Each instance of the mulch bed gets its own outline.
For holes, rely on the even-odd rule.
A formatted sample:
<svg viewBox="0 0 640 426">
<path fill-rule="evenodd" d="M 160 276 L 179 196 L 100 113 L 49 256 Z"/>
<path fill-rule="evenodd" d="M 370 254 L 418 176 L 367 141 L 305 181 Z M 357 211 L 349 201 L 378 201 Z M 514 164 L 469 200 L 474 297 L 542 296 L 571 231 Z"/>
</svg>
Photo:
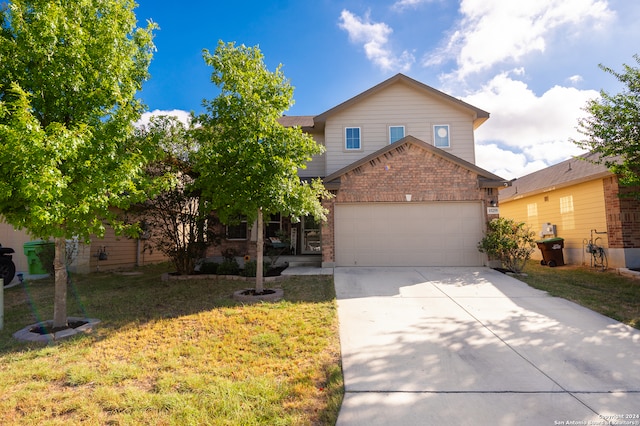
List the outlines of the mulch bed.
<svg viewBox="0 0 640 426">
<path fill-rule="evenodd" d="M 53 327 L 50 322 L 41 323 L 36 325 L 29 330 L 30 332 L 35 333 L 42 335 L 52 334 L 56 333 L 60 331 L 71 329 L 75 329 L 84 325 L 88 323 L 88 321 L 79 320 L 75 321 L 68 321 L 68 327 Z"/>
</svg>

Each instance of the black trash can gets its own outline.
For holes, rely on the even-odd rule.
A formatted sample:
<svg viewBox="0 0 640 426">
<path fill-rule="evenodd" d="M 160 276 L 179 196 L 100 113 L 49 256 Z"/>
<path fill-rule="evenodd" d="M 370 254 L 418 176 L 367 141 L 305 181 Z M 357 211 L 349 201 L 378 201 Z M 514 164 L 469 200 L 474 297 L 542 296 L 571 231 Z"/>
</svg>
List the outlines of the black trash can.
<svg viewBox="0 0 640 426">
<path fill-rule="evenodd" d="M 536 241 L 538 247 L 541 251 L 543 259 L 541 262 L 541 265 L 547 265 L 551 267 L 560 266 L 564 265 L 563 252 L 562 250 L 564 246 L 564 238 L 547 238 L 549 239 L 540 240 Z"/>
</svg>

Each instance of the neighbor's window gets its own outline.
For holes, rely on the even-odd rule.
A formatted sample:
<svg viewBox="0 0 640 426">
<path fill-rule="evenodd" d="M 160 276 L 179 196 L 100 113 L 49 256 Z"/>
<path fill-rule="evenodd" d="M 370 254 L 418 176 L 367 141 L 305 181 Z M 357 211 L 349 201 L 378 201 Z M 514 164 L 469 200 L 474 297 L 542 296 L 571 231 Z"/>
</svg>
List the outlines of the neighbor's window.
<svg viewBox="0 0 640 426">
<path fill-rule="evenodd" d="M 571 195 L 564 197 L 560 197 L 560 210 L 562 222 L 562 226 L 564 230 L 568 230 L 575 229 L 575 218 L 573 196 Z"/>
<path fill-rule="evenodd" d="M 570 213 L 574 212 L 574 208 L 573 199 L 572 195 L 571 195 L 564 197 L 560 197 L 560 210 L 561 214 Z"/>
<path fill-rule="evenodd" d="M 395 142 L 401 139 L 405 136 L 405 127 L 403 126 L 389 126 L 389 142 L 390 144 Z"/>
<path fill-rule="evenodd" d="M 361 129 L 358 127 L 349 127 L 345 129 L 345 150 L 361 150 Z"/>
<path fill-rule="evenodd" d="M 446 148 L 450 147 L 450 134 L 449 125 L 434 125 L 434 146 L 441 148 Z"/>
<path fill-rule="evenodd" d="M 277 234 L 281 231 L 282 227 L 281 214 L 277 213 L 269 216 L 265 222 L 265 229 L 266 237 L 277 237 Z"/>
<path fill-rule="evenodd" d="M 227 226 L 226 232 L 227 236 L 227 239 L 234 240 L 247 240 L 247 223 L 246 216 L 239 216 L 237 220 L 239 221 L 234 223 Z"/>
</svg>

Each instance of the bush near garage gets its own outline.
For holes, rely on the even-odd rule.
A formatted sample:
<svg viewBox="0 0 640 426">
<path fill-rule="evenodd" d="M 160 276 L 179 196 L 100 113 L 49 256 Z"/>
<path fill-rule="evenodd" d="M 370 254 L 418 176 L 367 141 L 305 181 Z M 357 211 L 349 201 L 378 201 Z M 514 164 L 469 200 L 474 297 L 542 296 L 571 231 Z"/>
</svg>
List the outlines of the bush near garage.
<svg viewBox="0 0 640 426">
<path fill-rule="evenodd" d="M 516 223 L 514 220 L 506 218 L 496 218 L 489 222 L 485 236 L 478 244 L 478 251 L 486 253 L 489 257 L 500 261 L 503 267 L 512 272 L 519 273 L 524 269 L 527 261 L 535 249 L 535 233 L 528 228 L 525 223 Z"/>
</svg>

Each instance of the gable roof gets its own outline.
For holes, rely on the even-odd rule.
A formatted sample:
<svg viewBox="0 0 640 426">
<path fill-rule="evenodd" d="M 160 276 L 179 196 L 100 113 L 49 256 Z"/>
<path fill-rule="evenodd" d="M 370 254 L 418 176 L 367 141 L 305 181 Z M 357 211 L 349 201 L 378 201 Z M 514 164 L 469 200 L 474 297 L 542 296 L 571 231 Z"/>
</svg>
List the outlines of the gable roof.
<svg viewBox="0 0 640 426">
<path fill-rule="evenodd" d="M 380 149 L 365 157 L 325 177 L 323 180 L 325 187 L 330 190 L 339 188 L 341 176 L 365 164 L 378 157 L 403 145 L 412 144 L 455 164 L 471 171 L 477 174 L 480 182 L 480 187 L 502 187 L 510 182 L 490 172 L 434 146 L 412 136 L 408 135 L 401 139 Z"/>
<path fill-rule="evenodd" d="M 323 126 L 327 118 L 367 98 L 375 94 L 392 85 L 399 83 L 405 84 L 427 94 L 438 98 L 445 102 L 460 108 L 468 110 L 473 116 L 474 130 L 489 118 L 489 113 L 442 92 L 400 73 L 394 76 L 332 108 L 319 115 L 314 117 L 314 124 Z"/>
<path fill-rule="evenodd" d="M 473 117 L 473 129 L 476 129 L 489 118 L 490 114 L 485 111 L 460 100 L 400 73 L 332 108 L 316 116 L 284 116 L 279 120 L 281 124 L 287 127 L 296 126 L 320 129 L 324 128 L 327 118 L 373 95 L 394 84 L 401 83 L 414 88 L 421 92 L 438 98 L 444 102 L 456 107 L 469 111 Z"/>
<path fill-rule="evenodd" d="M 500 202 L 510 201 L 537 194 L 538 193 L 545 192 L 612 175 L 614 174 L 603 164 L 596 164 L 593 162 L 599 158 L 598 154 L 591 152 L 586 154 L 566 160 L 562 162 L 514 180 L 511 187 L 500 191 L 499 196 Z"/>
</svg>

